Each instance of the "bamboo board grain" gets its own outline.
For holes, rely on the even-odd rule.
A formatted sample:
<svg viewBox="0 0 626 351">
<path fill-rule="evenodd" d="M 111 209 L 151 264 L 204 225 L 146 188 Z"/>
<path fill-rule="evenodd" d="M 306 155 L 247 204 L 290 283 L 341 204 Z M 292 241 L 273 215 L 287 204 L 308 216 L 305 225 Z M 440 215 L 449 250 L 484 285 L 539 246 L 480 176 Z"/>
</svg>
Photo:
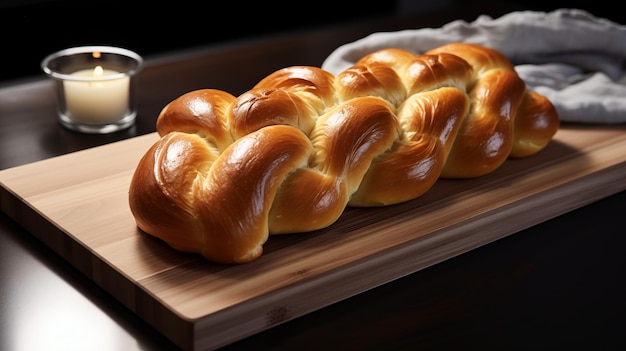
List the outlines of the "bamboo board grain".
<svg viewBox="0 0 626 351">
<path fill-rule="evenodd" d="M 176 252 L 161 242 L 138 231 L 127 204 L 128 184 L 138 160 L 158 136 L 151 134 L 0 171 L 0 203 L 3 211 L 92 280 L 183 349 L 198 350 L 217 348 L 478 247 L 625 189 L 626 185 L 626 126 L 594 126 L 564 125 L 547 148 L 534 157 L 508 161 L 492 174 L 472 180 L 439 180 L 431 190 L 416 200 L 386 208 L 358 209 L 348 208 L 335 224 L 318 232 L 270 237 L 261 258 L 249 264 L 230 266 L 210 263 L 195 255 Z"/>
</svg>

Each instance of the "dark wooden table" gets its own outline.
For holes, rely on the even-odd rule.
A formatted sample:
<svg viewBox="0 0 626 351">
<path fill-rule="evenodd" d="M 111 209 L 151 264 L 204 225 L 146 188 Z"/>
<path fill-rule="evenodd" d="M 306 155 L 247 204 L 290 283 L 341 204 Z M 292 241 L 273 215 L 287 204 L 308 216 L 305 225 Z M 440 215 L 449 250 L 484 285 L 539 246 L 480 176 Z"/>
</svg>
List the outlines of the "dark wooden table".
<svg viewBox="0 0 626 351">
<path fill-rule="evenodd" d="M 436 350 L 461 348 L 506 350 L 517 349 L 567 349 L 572 347 L 602 350 L 626 349 L 626 193 L 622 192 L 485 246 L 293 320 L 225 347 L 229 350 L 267 349 L 423 349 Z M 276 69 L 292 65 L 318 65 L 338 46 L 377 31 L 440 26 L 456 19 L 474 20 L 479 14 L 501 15 L 512 8 L 473 7 L 456 11 L 367 21 L 329 28 L 198 48 L 183 52 L 165 53 L 148 57 L 145 68 L 139 75 L 139 117 L 136 125 L 127 130 L 107 135 L 86 135 L 65 130 L 58 124 L 52 82 L 42 77 L 8 82 L 0 87 L 0 170 L 152 132 L 157 114 L 165 104 L 185 92 L 200 88 L 212 87 L 239 94 Z M 0 350 L 175 350 L 174 345 L 33 237 L 4 214 L 0 212 Z"/>
</svg>

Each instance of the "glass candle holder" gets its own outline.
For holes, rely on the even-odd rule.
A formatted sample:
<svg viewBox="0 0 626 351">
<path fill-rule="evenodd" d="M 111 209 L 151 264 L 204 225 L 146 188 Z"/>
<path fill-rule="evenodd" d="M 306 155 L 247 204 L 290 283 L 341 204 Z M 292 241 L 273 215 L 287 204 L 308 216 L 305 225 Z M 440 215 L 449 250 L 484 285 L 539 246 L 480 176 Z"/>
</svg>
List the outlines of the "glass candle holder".
<svg viewBox="0 0 626 351">
<path fill-rule="evenodd" d="M 128 128 L 134 124 L 137 114 L 135 93 L 136 89 L 136 75 L 141 69 L 143 65 L 143 58 L 131 50 L 107 46 L 85 46 L 65 49 L 47 56 L 41 63 L 41 67 L 45 74 L 56 81 L 58 115 L 61 124 L 69 129 L 85 133 L 104 134 Z"/>
</svg>

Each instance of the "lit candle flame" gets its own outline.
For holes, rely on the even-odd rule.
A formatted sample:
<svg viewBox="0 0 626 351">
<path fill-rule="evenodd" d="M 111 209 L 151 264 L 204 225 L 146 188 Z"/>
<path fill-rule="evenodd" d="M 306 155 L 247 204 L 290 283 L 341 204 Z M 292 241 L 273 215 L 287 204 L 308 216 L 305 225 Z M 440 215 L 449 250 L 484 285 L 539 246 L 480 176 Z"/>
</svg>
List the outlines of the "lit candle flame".
<svg viewBox="0 0 626 351">
<path fill-rule="evenodd" d="M 103 70 L 102 66 L 99 65 L 94 68 L 93 76 L 103 76 Z"/>
</svg>

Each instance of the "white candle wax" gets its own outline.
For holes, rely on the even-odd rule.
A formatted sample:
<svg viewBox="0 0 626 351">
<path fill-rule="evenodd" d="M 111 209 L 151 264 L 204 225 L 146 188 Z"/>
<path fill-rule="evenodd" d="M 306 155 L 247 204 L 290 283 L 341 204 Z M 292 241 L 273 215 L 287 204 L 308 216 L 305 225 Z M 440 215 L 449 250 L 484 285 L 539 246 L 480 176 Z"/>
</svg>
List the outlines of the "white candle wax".
<svg viewBox="0 0 626 351">
<path fill-rule="evenodd" d="M 93 125 L 100 125 L 119 121 L 127 112 L 129 104 L 129 78 L 125 77 L 113 80 L 96 80 L 99 77 L 120 73 L 115 71 L 98 67 L 95 69 L 90 69 L 78 71 L 70 74 L 74 76 L 89 77 L 94 77 L 94 81 L 64 81 L 64 87 L 67 111 L 71 118 L 77 122 Z"/>
</svg>

